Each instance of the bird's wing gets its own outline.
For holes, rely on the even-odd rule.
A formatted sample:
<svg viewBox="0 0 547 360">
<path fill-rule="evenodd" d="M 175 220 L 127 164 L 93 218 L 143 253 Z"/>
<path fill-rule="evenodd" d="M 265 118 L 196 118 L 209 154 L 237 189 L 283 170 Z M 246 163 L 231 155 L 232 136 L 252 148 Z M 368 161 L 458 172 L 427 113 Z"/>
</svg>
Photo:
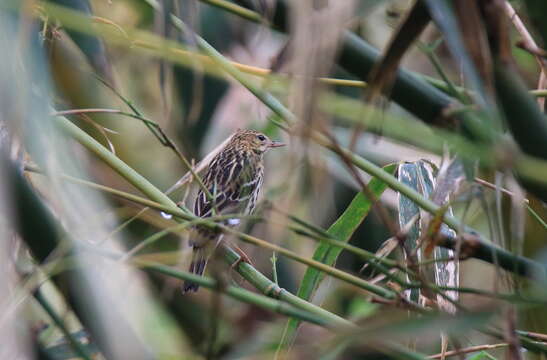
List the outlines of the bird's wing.
<svg viewBox="0 0 547 360">
<path fill-rule="evenodd" d="M 220 164 L 222 166 L 217 166 L 213 163 L 205 178 L 204 182 L 211 196 L 210 200 L 202 189 L 199 191 L 194 205 L 194 213 L 200 217 L 209 217 L 213 215 L 213 208 L 217 215 L 226 214 L 232 214 L 244 212 L 251 197 L 256 188 L 260 184 L 260 179 L 256 177 L 255 170 L 252 165 L 243 159 L 234 158 L 230 163 Z"/>
</svg>

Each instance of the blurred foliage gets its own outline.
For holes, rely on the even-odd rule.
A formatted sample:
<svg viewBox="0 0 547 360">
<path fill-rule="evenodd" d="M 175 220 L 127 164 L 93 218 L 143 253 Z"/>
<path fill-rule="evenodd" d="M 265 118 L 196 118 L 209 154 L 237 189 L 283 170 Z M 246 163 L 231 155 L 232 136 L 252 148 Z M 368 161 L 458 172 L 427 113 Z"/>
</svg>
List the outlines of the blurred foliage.
<svg viewBox="0 0 547 360">
<path fill-rule="evenodd" d="M 5 55 L 0 72 L 0 118 L 2 243 L 0 259 L 7 259 L 0 283 L 1 358 L 210 359 L 424 359 L 433 354 L 462 351 L 466 359 L 543 359 L 547 353 L 547 264 L 546 260 L 547 124 L 541 101 L 547 94 L 540 77 L 545 49 L 535 53 L 528 42 L 531 37 L 541 48 L 547 41 L 544 0 L 505 1 L 425 0 L 417 4 L 403 0 L 318 1 L 132 0 L 60 0 L 20 2 L 8 0 L 0 3 L 0 48 Z M 265 182 L 257 212 L 236 229 L 228 229 L 220 218 L 196 219 L 191 210 L 198 183 L 188 171 L 191 163 L 202 177 L 216 147 L 238 128 L 255 128 L 290 146 L 266 154 Z M 226 238 L 211 260 L 206 277 L 195 279 L 187 272 L 192 224 L 222 228 Z M 200 281 L 201 291 L 184 296 L 179 289 L 183 279 Z M 455 283 L 445 281 L 438 270 L 455 263 Z M 514 6 L 525 27 L 512 26 L 507 4 Z M 465 173 L 445 175 L 454 164 L 464 164 Z M 246 253 L 253 263 L 240 262 L 235 246 Z M 166 191 L 180 179 L 185 180 L 173 191 Z M 27 341 L 12 341 L 13 332 Z"/>
</svg>

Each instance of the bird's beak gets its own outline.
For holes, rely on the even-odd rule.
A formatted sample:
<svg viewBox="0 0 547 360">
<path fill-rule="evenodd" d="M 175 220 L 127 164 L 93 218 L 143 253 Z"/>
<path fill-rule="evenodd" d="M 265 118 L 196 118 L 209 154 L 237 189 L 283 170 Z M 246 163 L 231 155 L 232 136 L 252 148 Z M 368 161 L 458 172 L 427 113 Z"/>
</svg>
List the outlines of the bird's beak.
<svg viewBox="0 0 547 360">
<path fill-rule="evenodd" d="M 285 143 L 278 141 L 271 141 L 269 145 L 267 146 L 271 148 L 282 147 L 286 145 Z"/>
</svg>

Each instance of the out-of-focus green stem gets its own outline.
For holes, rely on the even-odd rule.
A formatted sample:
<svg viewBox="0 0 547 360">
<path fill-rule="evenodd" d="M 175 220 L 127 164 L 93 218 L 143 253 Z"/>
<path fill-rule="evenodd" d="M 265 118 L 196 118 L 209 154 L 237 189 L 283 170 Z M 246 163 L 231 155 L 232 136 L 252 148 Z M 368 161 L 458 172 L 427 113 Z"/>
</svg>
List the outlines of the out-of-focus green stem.
<svg viewBox="0 0 547 360">
<path fill-rule="evenodd" d="M 200 46 L 225 72 L 231 75 L 245 86 L 259 99 L 273 111 L 288 123 L 294 122 L 295 116 L 278 101 L 277 99 L 261 89 L 244 75 L 219 53 L 202 39 L 198 37 Z M 521 271 L 529 268 L 531 260 L 516 258 L 503 250 L 484 242 L 480 242 L 477 257 L 490 262 L 496 263 L 495 259 L 501 257 L 506 260 L 510 260 L 511 263 L 504 262 L 507 266 L 503 267 L 512 272 L 516 268 L 519 273 L 530 273 L 539 270 L 541 274 L 545 272 L 544 266 L 533 266 L 529 270 Z M 402 193 L 413 200 L 420 206 L 428 211 L 435 212 L 437 207 L 432 207 L 432 203 L 410 189 L 403 186 L 392 176 L 388 174 L 389 180 L 388 185 L 394 189 Z M 381 171 L 381 169 L 368 161 L 352 153 L 350 157 L 355 164 L 357 166 L 373 175 L 377 171 Z M 161 203 L 169 198 L 162 193 L 155 188 L 150 190 L 148 197 Z M 134 184 L 143 192 L 142 186 L 147 187 L 144 182 L 142 176 L 138 175 L 134 177 Z M 517 164 L 519 170 L 531 177 L 536 173 L 528 171 L 530 166 L 524 166 L 524 164 Z M 455 218 L 446 217 L 447 224 L 458 229 L 459 229 L 458 222 Z M 116 171 L 126 172 L 127 165 L 117 164 L 112 165 Z M 102 158 L 109 153 L 105 148 L 103 152 L 98 152 L 98 155 Z M 446 246 L 452 246 L 454 243 L 447 243 Z M 169 202 L 173 206 L 176 204 Z"/>
<path fill-rule="evenodd" d="M 447 95 L 413 73 L 402 68 L 397 74 L 391 93 L 392 98 L 403 107 L 427 123 L 442 124 L 442 111 L 456 102 Z M 352 32 L 347 31 L 342 34 L 342 41 L 340 55 L 338 59 L 338 64 L 363 81 L 368 81 L 368 76 L 380 57 L 379 51 Z M 283 1 L 277 1 L 271 17 L 271 22 L 264 21 L 254 16 L 248 20 L 268 24 L 278 30 L 287 31 L 287 4 Z M 239 16 L 242 10 L 247 8 L 240 6 L 235 12 L 233 7 L 228 7 L 226 1 L 216 1 L 214 5 Z M 145 0 L 150 3 L 155 0 Z"/>
<path fill-rule="evenodd" d="M 179 279 L 192 281 L 203 287 L 214 289 L 218 289 L 230 296 L 243 302 L 261 307 L 269 310 L 275 312 L 307 321 L 318 325 L 330 327 L 334 326 L 339 327 L 353 327 L 353 324 L 338 317 L 333 317 L 331 313 L 326 312 L 320 315 L 309 311 L 304 311 L 289 304 L 289 301 L 279 301 L 266 296 L 254 293 L 239 287 L 229 286 L 224 288 L 218 286 L 216 280 L 203 276 L 199 276 L 186 272 L 180 271 L 164 265 L 136 260 L 131 261 L 144 269 L 170 276 Z"/>
<path fill-rule="evenodd" d="M 57 116 L 53 118 L 56 124 L 62 131 L 66 133 L 96 155 L 138 189 L 151 199 L 158 202 L 167 207 L 165 210 L 181 220 L 196 220 L 195 216 L 182 212 L 172 200 L 130 167 L 94 139 L 64 117 Z M 338 316 L 327 311 L 315 305 L 302 300 L 283 289 L 281 289 L 252 266 L 244 262 L 239 262 L 236 269 L 243 277 L 266 295 L 270 295 L 275 294 L 280 299 L 288 302 L 293 305 L 318 314 L 327 315 L 332 319 L 337 319 L 336 321 L 346 321 Z M 239 255 L 229 248 L 225 246 L 222 248 L 229 263 L 234 264 L 238 262 L 240 258 Z"/>
<path fill-rule="evenodd" d="M 50 317 L 55 324 L 61 331 L 77 355 L 86 360 L 92 360 L 92 356 L 86 347 L 79 342 L 70 332 L 66 326 L 61 316 L 59 316 L 53 307 L 45 297 L 42 292 L 41 289 L 37 289 L 34 293 L 35 298 L 45 311 Z"/>
<path fill-rule="evenodd" d="M 233 233 L 244 241 L 272 250 L 287 257 L 317 269 L 347 282 L 355 285 L 372 293 L 387 299 L 395 299 L 397 295 L 393 292 L 372 284 L 358 277 L 330 266 L 322 263 L 318 261 L 300 256 L 295 253 L 284 248 L 249 235 L 235 232 L 233 229 L 225 228 L 225 231 Z"/>
<path fill-rule="evenodd" d="M 469 247 L 475 250 L 473 256 L 495 264 L 499 263 L 506 270 L 530 276 L 534 274 L 545 275 L 547 270 L 544 266 L 529 259 L 515 255 L 505 250 L 483 241 L 478 240 Z M 200 37 L 196 35 L 200 48 L 208 54 L 225 71 L 230 74 L 287 123 L 292 126 L 297 118 L 291 112 L 274 97 L 264 91 L 247 79 L 245 75 Z M 345 155 L 359 168 L 385 182 L 391 188 L 403 194 L 415 202 L 421 207 L 431 213 L 436 214 L 439 209 L 437 205 L 411 188 L 400 182 L 392 175 L 385 172 L 380 167 L 344 148 Z M 317 133 L 313 133 L 312 137 L 314 141 L 330 150 L 335 151 L 334 144 L 323 136 Z M 459 221 L 454 217 L 445 214 L 444 222 L 458 232 L 462 227 Z M 442 245 L 452 248 L 456 246 L 456 239 L 447 239 Z"/>
<path fill-rule="evenodd" d="M 325 230 L 314 227 L 315 231 L 320 232 L 320 234 L 312 234 L 292 226 L 290 228 L 299 234 L 316 240 L 326 242 L 334 246 L 338 246 L 357 255 L 367 261 L 370 261 L 372 266 L 384 274 L 392 276 L 389 272 L 389 268 L 398 268 L 402 271 L 410 271 L 399 265 L 396 261 L 385 258 L 381 258 L 372 253 L 341 241 L 329 237 Z M 157 210 L 167 212 L 172 212 L 172 215 L 182 217 L 188 216 L 185 212 L 179 209 L 176 210 L 145 198 L 108 187 L 88 181 L 61 174 L 61 178 L 74 183 L 79 184 L 114 195 Z M 536 298 L 528 298 L 513 294 L 499 294 L 471 288 L 451 287 L 436 286 L 435 284 L 427 284 L 427 286 L 439 291 L 456 291 L 464 293 L 469 293 L 511 301 L 534 304 L 545 303 L 544 299 Z M 223 216 L 217 216 L 205 219 L 195 219 L 161 231 L 144 240 L 142 244 L 157 240 L 160 237 L 171 232 L 177 232 L 197 223 L 214 226 L 216 221 L 234 217 L 236 215 L 227 215 Z M 396 277 L 390 277 L 404 288 L 415 288 L 424 286 L 418 283 L 408 283 Z M 24 170 L 40 173 L 39 169 L 30 165 L 26 165 Z M 438 261 L 446 261 L 451 260 L 447 258 L 431 260 L 419 263 L 423 265 Z M 242 233 L 234 231 L 234 234 L 239 237 Z M 302 220 L 296 219 L 297 223 L 302 223 Z M 291 215 L 291 219 L 296 220 Z M 125 255 L 133 255 L 129 253 Z M 257 220 L 261 219 L 256 217 Z"/>
<path fill-rule="evenodd" d="M 410 271 L 404 267 L 399 265 L 396 261 L 385 258 L 379 257 L 373 253 L 333 238 L 324 230 L 315 227 L 316 232 L 321 231 L 320 234 L 311 233 L 300 228 L 294 225 L 289 225 L 290 229 L 296 233 L 307 237 L 317 241 L 322 241 L 344 249 L 355 254 L 365 260 L 371 262 L 371 265 L 379 271 L 387 275 L 389 271 L 388 268 L 398 267 L 402 271 Z M 59 176 L 65 180 L 101 191 L 133 202 L 156 210 L 165 212 L 177 217 L 184 218 L 189 215 L 181 209 L 174 209 L 154 201 L 132 194 L 92 182 L 62 174 Z M 218 216 L 202 219 L 189 220 L 184 226 L 199 223 L 212 226 L 217 226 L 214 222 L 228 218 L 232 218 L 238 214 Z M 41 173 L 40 169 L 31 165 L 25 165 L 25 171 Z M 305 222 L 292 216 L 288 217 L 299 224 L 305 224 Z M 254 216 L 245 216 L 246 219 L 252 218 L 256 220 L 262 220 L 262 218 Z M 234 231 L 237 236 L 243 235 L 242 233 Z M 165 229 L 169 232 L 178 230 L 176 229 Z M 146 238 L 143 242 L 147 242 Z"/>
</svg>

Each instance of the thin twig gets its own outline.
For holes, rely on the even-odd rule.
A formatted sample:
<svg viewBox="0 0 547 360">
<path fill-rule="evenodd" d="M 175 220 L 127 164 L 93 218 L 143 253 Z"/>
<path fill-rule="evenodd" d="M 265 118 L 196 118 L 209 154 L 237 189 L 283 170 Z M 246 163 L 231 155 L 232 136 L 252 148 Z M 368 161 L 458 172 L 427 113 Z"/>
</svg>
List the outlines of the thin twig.
<svg viewBox="0 0 547 360">
<path fill-rule="evenodd" d="M 518 335 L 523 336 L 536 340 L 547 343 L 547 334 L 539 333 L 535 332 L 531 332 L 519 330 L 517 330 Z"/>
<path fill-rule="evenodd" d="M 495 349 L 508 346 L 507 345 L 507 343 L 500 343 L 496 344 L 490 344 L 474 346 L 457 350 L 448 351 L 444 353 L 444 357 L 449 357 L 476 352 L 480 351 L 489 350 Z M 433 355 L 432 355 L 427 358 L 434 359 L 440 359 L 442 355 L 441 353 Z"/>
<path fill-rule="evenodd" d="M 493 190 L 498 190 L 507 195 L 511 197 L 517 196 L 514 193 L 506 189 L 501 187 L 497 187 L 496 185 L 484 180 L 476 177 L 475 176 L 474 181 L 480 184 Z M 529 200 L 524 198 L 524 202 L 528 204 Z"/>
<path fill-rule="evenodd" d="M 211 195 L 208 189 L 206 188 L 201 179 L 194 170 L 191 164 L 181 151 L 178 148 L 174 142 L 168 137 L 159 124 L 145 118 L 132 102 L 126 98 L 105 80 L 97 76 L 96 75 L 97 80 L 110 90 L 132 110 L 133 114 L 121 112 L 119 113 L 121 114 L 142 120 L 147 127 L 162 145 L 172 149 L 180 160 L 181 160 L 188 170 L 190 174 L 197 182 L 199 186 L 209 199 L 212 199 Z M 169 194 L 177 188 L 173 187 L 164 193 Z"/>
<path fill-rule="evenodd" d="M 342 150 L 334 136 L 325 130 L 323 133 L 330 141 L 334 151 L 343 161 L 352 174 L 354 178 L 358 183 L 363 193 L 372 204 L 373 208 L 379 216 L 382 221 L 393 237 L 401 238 L 400 229 L 390 216 L 387 210 L 374 194 L 363 180 L 355 166 L 351 160 L 343 150 Z"/>
<path fill-rule="evenodd" d="M 544 90 L 547 80 L 547 72 L 545 60 L 540 54 L 546 52 L 538 46 L 520 18 L 512 6 L 508 1 L 505 1 L 505 11 L 507 15 L 513 23 L 516 29 L 522 37 L 522 41 L 525 49 L 529 49 L 533 54 L 541 70 L 537 88 L 540 90 Z M 543 113 L 545 107 L 545 98 L 541 97 L 537 99 L 539 106 Z"/>
</svg>

